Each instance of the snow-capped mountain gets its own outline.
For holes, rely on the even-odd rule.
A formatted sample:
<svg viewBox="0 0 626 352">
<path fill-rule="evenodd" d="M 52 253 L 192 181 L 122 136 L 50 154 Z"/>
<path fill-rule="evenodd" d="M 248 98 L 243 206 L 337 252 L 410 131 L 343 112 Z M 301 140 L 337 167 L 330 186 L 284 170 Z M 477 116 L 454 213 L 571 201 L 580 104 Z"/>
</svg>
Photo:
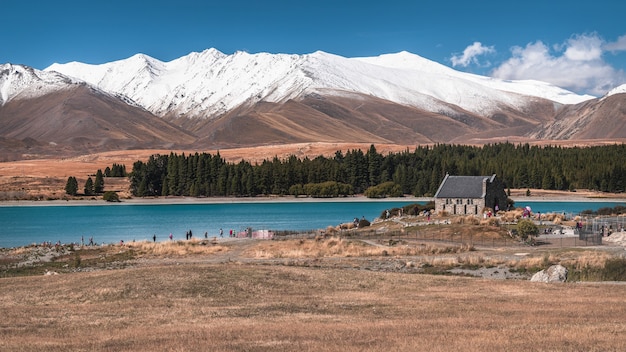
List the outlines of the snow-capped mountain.
<svg viewBox="0 0 626 352">
<path fill-rule="evenodd" d="M 457 71 L 414 54 L 403 52 L 372 57 L 347 58 L 323 52 L 300 55 L 238 52 L 228 56 L 213 48 L 165 62 L 140 54 L 121 60 L 98 65 L 80 63 L 54 64 L 42 71 L 20 65 L 0 64 L 0 151 L 25 147 L 30 155 L 34 146 L 63 146 L 64 150 L 84 150 L 97 151 L 124 148 L 212 148 L 309 142 L 394 144 L 411 145 L 427 143 L 488 143 L 507 140 L 606 139 L 615 140 L 626 139 L 626 86 L 616 88 L 600 99 L 585 95 L 579 95 L 543 82 L 533 81 L 506 81 Z"/>
<path fill-rule="evenodd" d="M 73 85 L 77 84 L 82 81 L 74 79 L 56 72 L 47 72 L 20 65 L 6 64 L 0 64 L 0 106 L 3 105 L 11 99 L 18 97 L 23 99 L 34 98 L 47 94 L 51 92 L 69 88 Z"/>
<path fill-rule="evenodd" d="M 457 114 L 450 104 L 480 116 L 488 116 L 505 108 L 518 110 L 525 109 L 529 102 L 528 97 L 536 97 L 564 104 L 578 103 L 594 97 L 582 96 L 542 82 L 532 81 L 506 81 L 459 72 L 411 53 L 405 52 L 368 58 L 347 58 L 322 52 L 302 55 L 269 54 L 265 53 L 253 54 L 242 52 L 226 55 L 215 49 L 209 49 L 200 53 L 194 53 L 166 63 L 139 53 L 127 59 L 99 65 L 91 65 L 76 62 L 50 65 L 45 71 L 56 72 L 88 82 L 106 91 L 124 95 L 158 116 L 216 117 L 243 105 L 251 105 L 261 101 L 279 103 L 311 94 L 338 95 L 356 93 L 374 97 L 436 113 Z"/>
<path fill-rule="evenodd" d="M 115 149 L 137 148 L 186 145 L 196 140 L 195 136 L 155 116 L 144 109 L 129 103 L 128 99 L 101 90 L 81 80 L 69 77 L 56 72 L 47 72 L 20 65 L 5 64 L 0 66 L 0 144 L 0 158 L 12 158 L 25 152 L 31 155 L 55 153 L 62 154 L 82 153 Z"/>
</svg>

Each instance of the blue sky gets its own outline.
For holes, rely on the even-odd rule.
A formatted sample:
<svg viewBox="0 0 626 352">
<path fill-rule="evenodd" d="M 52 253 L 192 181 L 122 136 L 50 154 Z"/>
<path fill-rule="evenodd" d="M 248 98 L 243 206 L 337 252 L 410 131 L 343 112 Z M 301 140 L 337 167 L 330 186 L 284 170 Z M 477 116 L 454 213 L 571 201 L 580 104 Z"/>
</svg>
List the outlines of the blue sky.
<svg viewBox="0 0 626 352">
<path fill-rule="evenodd" d="M 236 51 L 305 54 L 320 50 L 347 57 L 372 56 L 403 51 L 408 51 L 459 70 L 506 79 L 539 79 L 581 93 L 601 95 L 611 88 L 626 83 L 626 1 L 598 0 L 592 2 L 553 0 L 514 2 L 489 0 L 465 1 L 366 1 L 341 0 L 295 1 L 269 0 L 261 1 L 119 0 L 95 1 L 60 0 L 56 1 L 0 0 L 3 36 L 0 52 L 0 63 L 8 62 L 43 69 L 55 62 L 78 61 L 95 64 L 127 58 L 137 53 L 143 53 L 163 61 L 168 61 L 195 51 L 215 48 L 229 55 Z"/>
</svg>

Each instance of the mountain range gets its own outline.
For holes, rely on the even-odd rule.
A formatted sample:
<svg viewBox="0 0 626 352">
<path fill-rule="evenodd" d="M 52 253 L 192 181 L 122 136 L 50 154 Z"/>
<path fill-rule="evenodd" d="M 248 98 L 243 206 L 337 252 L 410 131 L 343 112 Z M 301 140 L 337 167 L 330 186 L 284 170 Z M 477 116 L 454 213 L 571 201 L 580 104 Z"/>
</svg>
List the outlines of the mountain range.
<svg viewBox="0 0 626 352">
<path fill-rule="evenodd" d="M 301 55 L 235 52 L 231 56 L 210 48 L 165 63 L 140 53 L 124 60 L 96 65 L 74 62 L 53 65 L 43 70 L 8 63 L 0 65 L 0 147 L 13 157 L 26 154 L 80 153 L 122 149 L 185 148 L 205 149 L 310 142 L 343 142 L 411 145 L 433 143 L 479 144 L 508 140 L 578 141 L 582 140 L 613 141 L 626 139 L 626 85 L 618 87 L 601 98 L 577 94 L 544 82 L 534 81 L 507 81 L 458 71 L 408 52 L 382 55 L 377 57 L 347 58 L 323 52 Z"/>
</svg>

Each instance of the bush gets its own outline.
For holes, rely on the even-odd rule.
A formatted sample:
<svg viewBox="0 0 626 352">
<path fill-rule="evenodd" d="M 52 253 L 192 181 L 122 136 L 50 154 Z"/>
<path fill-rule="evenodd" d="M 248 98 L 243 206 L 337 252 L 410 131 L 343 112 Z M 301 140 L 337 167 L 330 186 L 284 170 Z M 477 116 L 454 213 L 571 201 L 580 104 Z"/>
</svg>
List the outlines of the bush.
<svg viewBox="0 0 626 352">
<path fill-rule="evenodd" d="M 521 239 L 526 240 L 530 237 L 533 236 L 533 237 L 538 235 L 539 234 L 539 230 L 537 226 L 530 220 L 520 220 L 517 225 L 517 232 Z"/>
<path fill-rule="evenodd" d="M 293 188 L 290 188 L 290 192 L 294 195 L 305 194 L 312 197 L 316 197 L 325 198 L 332 197 L 347 196 L 353 194 L 353 190 L 351 185 L 334 181 L 326 181 L 328 182 L 316 183 L 309 183 L 304 185 L 301 189 L 297 187 Z"/>
<path fill-rule="evenodd" d="M 119 196 L 116 192 L 112 191 L 106 191 L 103 195 L 103 200 L 110 202 L 120 202 Z"/>
<path fill-rule="evenodd" d="M 435 206 L 434 201 L 431 201 L 426 204 L 423 205 L 419 204 L 414 204 L 408 205 L 403 207 L 403 210 L 404 214 L 409 215 L 415 216 L 418 215 L 424 211 L 431 210 L 435 209 Z"/>
<path fill-rule="evenodd" d="M 609 259 L 605 264 L 603 276 L 603 281 L 626 281 L 626 259 L 620 258 L 615 258 L 613 259 Z"/>
<path fill-rule="evenodd" d="M 369 198 L 378 198 L 395 197 L 399 197 L 403 196 L 402 190 L 400 186 L 392 181 L 390 181 L 375 186 L 369 187 L 364 193 L 365 196 Z"/>
</svg>

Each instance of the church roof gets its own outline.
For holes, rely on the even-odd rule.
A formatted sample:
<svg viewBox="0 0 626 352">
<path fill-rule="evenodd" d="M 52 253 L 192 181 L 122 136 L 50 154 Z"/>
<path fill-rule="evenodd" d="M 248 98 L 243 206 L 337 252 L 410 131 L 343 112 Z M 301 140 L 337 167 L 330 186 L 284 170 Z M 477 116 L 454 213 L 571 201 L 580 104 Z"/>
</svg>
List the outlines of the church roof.
<svg viewBox="0 0 626 352">
<path fill-rule="evenodd" d="M 487 182 L 493 182 L 496 176 L 495 174 L 491 176 L 454 176 L 446 175 L 435 195 L 435 198 L 484 198 L 485 196 L 483 184 Z"/>
</svg>

